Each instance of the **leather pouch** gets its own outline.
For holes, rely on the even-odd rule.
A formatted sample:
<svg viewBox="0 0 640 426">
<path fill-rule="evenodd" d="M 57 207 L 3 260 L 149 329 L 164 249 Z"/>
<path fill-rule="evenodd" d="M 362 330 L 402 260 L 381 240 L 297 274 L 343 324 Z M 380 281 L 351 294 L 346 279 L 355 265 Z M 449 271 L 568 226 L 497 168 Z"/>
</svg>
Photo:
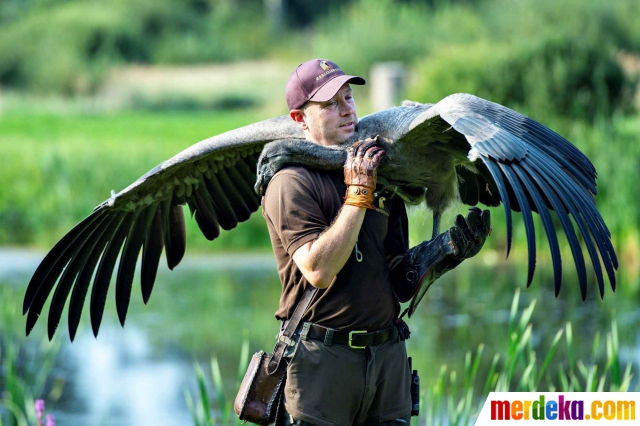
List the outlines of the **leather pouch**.
<svg viewBox="0 0 640 426">
<path fill-rule="evenodd" d="M 272 356 L 261 351 L 254 354 L 250 362 L 246 373 L 244 377 L 234 404 L 234 409 L 240 420 L 261 425 L 266 425 L 275 422 L 278 410 L 281 405 L 281 399 L 283 395 L 286 373 L 286 362 L 280 362 L 277 369 L 270 375 L 268 371 L 268 366 Z"/>
<path fill-rule="evenodd" d="M 261 425 L 265 425 L 276 422 L 278 425 L 283 419 L 281 409 L 285 384 L 287 363 L 282 360 L 286 348 L 293 344 L 292 338 L 317 289 L 310 285 L 304 292 L 301 299 L 298 303 L 291 318 L 284 323 L 274 348 L 273 354 L 267 354 L 263 351 L 254 354 L 249 365 L 242 382 L 234 404 L 234 409 L 240 420 Z"/>
</svg>

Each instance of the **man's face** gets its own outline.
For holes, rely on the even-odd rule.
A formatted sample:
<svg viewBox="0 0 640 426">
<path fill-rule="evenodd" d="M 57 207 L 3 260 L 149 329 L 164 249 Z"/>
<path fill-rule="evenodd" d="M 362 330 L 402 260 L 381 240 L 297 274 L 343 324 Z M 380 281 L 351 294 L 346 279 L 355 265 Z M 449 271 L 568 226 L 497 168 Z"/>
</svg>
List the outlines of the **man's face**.
<svg viewBox="0 0 640 426">
<path fill-rule="evenodd" d="M 304 109 L 300 110 L 292 110 L 290 113 L 291 117 L 300 125 L 305 132 L 306 138 L 321 145 L 331 146 L 332 145 L 339 145 L 345 142 L 355 133 L 355 129 L 357 122 L 357 116 L 355 102 L 352 95 L 352 90 L 348 83 L 345 83 L 332 99 L 325 102 L 308 102 Z"/>
</svg>

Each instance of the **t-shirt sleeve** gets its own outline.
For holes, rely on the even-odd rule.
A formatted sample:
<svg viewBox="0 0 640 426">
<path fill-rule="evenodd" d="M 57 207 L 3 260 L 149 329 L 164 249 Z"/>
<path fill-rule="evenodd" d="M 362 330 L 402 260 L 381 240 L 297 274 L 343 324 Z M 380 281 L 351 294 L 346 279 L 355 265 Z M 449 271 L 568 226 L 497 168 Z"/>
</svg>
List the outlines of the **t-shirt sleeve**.
<svg viewBox="0 0 640 426">
<path fill-rule="evenodd" d="M 396 196 L 393 199 L 393 203 L 388 222 L 388 230 L 384 242 L 387 264 L 392 268 L 404 255 L 409 247 L 408 220 L 405 204 L 400 197 Z"/>
<path fill-rule="evenodd" d="M 273 177 L 269 184 L 263 200 L 263 214 L 267 220 L 269 226 L 278 236 L 284 248 L 290 256 L 300 247 L 308 242 L 316 239 L 330 225 L 325 218 L 318 202 L 318 191 L 314 189 L 310 180 L 298 173 L 282 170 Z"/>
</svg>

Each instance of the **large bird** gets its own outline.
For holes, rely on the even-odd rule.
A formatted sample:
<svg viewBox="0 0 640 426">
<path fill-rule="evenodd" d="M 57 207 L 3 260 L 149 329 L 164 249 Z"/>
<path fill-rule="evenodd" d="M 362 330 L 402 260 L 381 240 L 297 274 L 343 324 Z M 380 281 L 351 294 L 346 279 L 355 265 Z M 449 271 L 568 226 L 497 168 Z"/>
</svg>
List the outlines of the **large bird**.
<svg viewBox="0 0 640 426">
<path fill-rule="evenodd" d="M 212 241 L 224 230 L 230 230 L 259 209 L 261 192 L 276 171 L 291 163 L 326 169 L 340 169 L 346 158 L 346 149 L 353 141 L 378 135 L 387 153 L 379 168 L 379 182 L 410 204 L 425 202 L 434 215 L 433 234 L 438 235 L 441 213 L 457 199 L 468 205 L 504 206 L 507 226 L 507 255 L 512 246 L 512 210 L 522 212 L 528 242 L 529 262 L 527 285 L 532 282 L 536 253 L 533 211 L 539 214 L 548 239 L 553 264 L 556 297 L 560 291 L 562 262 L 557 237 L 550 210 L 554 211 L 567 237 L 575 262 L 582 298 L 586 297 L 586 268 L 582 250 L 572 222 L 577 225 L 595 272 L 601 296 L 604 292 L 603 264 L 614 291 L 617 260 L 608 229 L 594 203 L 596 170 L 588 158 L 569 142 L 540 123 L 505 107 L 468 94 L 454 94 L 435 104 L 422 104 L 405 101 L 403 105 L 363 117 L 358 124 L 356 134 L 342 147 L 325 147 L 306 141 L 300 128 L 287 116 L 267 120 L 210 138 L 194 145 L 154 168 L 119 193 L 115 193 L 61 239 L 45 257 L 33 275 L 24 298 L 23 313 L 27 314 L 26 333 L 30 333 L 54 287 L 48 321 L 49 339 L 55 333 L 66 301 L 71 293 L 68 318 L 69 336 L 74 339 L 91 279 L 90 312 L 93 333 L 97 336 L 102 318 L 109 285 L 120 253 L 115 292 L 117 311 L 121 325 L 125 323 L 137 260 L 142 250 L 141 286 L 144 303 L 150 298 L 163 248 L 170 270 L 179 264 L 185 252 L 186 241 L 183 205 L 187 205 L 205 237 Z"/>
</svg>

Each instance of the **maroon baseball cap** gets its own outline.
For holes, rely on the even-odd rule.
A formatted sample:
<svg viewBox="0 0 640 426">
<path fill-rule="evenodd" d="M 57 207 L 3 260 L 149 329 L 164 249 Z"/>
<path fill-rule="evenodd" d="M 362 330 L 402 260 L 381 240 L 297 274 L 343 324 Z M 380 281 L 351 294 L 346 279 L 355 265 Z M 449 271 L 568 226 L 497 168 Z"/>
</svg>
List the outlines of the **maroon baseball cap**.
<svg viewBox="0 0 640 426">
<path fill-rule="evenodd" d="M 298 109 L 304 105 L 307 101 L 325 102 L 331 99 L 345 83 L 349 82 L 358 85 L 363 85 L 367 83 L 362 77 L 347 75 L 333 62 L 325 59 L 313 59 L 300 65 L 291 73 L 286 86 L 286 100 L 290 110 Z"/>
</svg>

